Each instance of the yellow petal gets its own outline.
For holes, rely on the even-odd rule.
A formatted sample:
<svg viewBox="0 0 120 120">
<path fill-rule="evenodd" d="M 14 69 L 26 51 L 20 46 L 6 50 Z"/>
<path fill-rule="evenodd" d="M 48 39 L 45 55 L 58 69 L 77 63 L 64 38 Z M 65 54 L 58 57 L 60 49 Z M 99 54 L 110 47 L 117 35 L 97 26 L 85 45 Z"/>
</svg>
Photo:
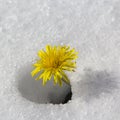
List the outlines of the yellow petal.
<svg viewBox="0 0 120 120">
<path fill-rule="evenodd" d="M 35 68 L 31 73 L 32 77 L 35 76 L 39 71 L 40 73 L 41 68 L 39 67 Z"/>
</svg>

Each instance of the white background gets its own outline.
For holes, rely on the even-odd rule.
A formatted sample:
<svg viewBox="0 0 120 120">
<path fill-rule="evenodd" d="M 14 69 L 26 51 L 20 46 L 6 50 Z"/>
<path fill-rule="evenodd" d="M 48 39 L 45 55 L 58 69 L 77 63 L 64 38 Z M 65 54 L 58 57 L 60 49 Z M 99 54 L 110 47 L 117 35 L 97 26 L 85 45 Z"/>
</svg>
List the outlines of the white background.
<svg viewBox="0 0 120 120">
<path fill-rule="evenodd" d="M 74 120 L 120 120 L 120 49 L 120 0 L 0 0 L 0 120 Z M 72 93 L 72 100 L 63 105 L 61 104 L 55 105 L 45 103 L 48 102 L 52 92 L 52 98 L 55 100 L 63 99 L 61 93 L 66 91 L 66 85 L 61 88 L 52 86 L 52 82 L 48 83 L 46 87 L 41 87 L 41 81 L 37 82 L 29 75 L 32 69 L 32 64 L 36 61 L 38 49 L 39 50 L 43 48 L 48 44 L 53 45 L 69 45 L 73 48 L 74 47 L 78 52 L 77 67 L 76 72 L 71 73 L 67 73 L 71 81 Z"/>
</svg>

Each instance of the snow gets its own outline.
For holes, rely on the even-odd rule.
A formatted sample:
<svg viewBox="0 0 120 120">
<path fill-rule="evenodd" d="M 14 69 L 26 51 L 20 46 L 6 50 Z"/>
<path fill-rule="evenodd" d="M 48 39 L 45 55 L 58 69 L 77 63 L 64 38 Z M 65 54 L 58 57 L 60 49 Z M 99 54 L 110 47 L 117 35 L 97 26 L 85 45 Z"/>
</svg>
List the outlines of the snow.
<svg viewBox="0 0 120 120">
<path fill-rule="evenodd" d="M 49 120 L 47 119 L 54 120 L 120 120 L 120 56 L 120 0 L 47 0 L 0 0 L 0 72 L 0 120 Z M 64 84 L 63 88 L 56 87 L 52 86 L 52 82 L 50 82 L 44 87 L 41 86 L 41 81 L 37 82 L 30 76 L 30 72 L 32 69 L 32 65 L 37 57 L 37 52 L 46 46 L 46 44 L 57 45 L 69 45 L 75 48 L 79 53 L 79 57 L 77 60 L 77 68 L 76 72 L 68 73 L 68 75 L 71 81 L 72 100 L 65 104 L 53 104 L 48 102 L 54 101 L 52 103 L 60 103 L 70 89 L 67 85 Z"/>
</svg>

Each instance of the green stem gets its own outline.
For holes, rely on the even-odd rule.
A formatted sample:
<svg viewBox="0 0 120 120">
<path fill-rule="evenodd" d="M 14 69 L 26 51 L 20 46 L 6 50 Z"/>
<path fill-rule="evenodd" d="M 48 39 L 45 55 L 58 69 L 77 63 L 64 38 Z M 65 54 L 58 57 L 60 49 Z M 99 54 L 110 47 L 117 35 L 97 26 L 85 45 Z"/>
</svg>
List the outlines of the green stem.
<svg viewBox="0 0 120 120">
<path fill-rule="evenodd" d="M 70 82 L 70 80 L 68 79 L 69 82 L 65 81 L 67 80 L 62 79 L 62 81 L 71 87 Z"/>
</svg>

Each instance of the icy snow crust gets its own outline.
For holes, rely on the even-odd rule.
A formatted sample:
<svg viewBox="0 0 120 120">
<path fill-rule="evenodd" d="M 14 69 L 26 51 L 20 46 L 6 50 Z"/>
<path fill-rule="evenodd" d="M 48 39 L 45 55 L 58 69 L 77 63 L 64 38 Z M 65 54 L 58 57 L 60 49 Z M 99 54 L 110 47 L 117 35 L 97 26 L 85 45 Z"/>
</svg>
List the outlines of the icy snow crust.
<svg viewBox="0 0 120 120">
<path fill-rule="evenodd" d="M 0 120 L 70 120 L 120 120 L 120 50 L 120 0 L 0 0 L 0 72 Z M 44 89 L 41 85 L 41 81 L 36 83 L 29 73 L 32 69 L 31 65 L 37 57 L 37 51 L 45 47 L 46 44 L 57 45 L 69 45 L 75 48 L 79 53 L 79 57 L 77 60 L 77 70 L 73 73 L 67 73 L 71 81 L 72 93 L 72 100 L 65 104 L 56 104 L 56 105 L 49 103 L 49 96 L 55 100 L 60 100 L 63 98 L 60 95 L 66 92 L 67 87 L 64 84 L 62 91 L 58 86 L 53 89 L 52 82 L 48 83 Z"/>
</svg>

